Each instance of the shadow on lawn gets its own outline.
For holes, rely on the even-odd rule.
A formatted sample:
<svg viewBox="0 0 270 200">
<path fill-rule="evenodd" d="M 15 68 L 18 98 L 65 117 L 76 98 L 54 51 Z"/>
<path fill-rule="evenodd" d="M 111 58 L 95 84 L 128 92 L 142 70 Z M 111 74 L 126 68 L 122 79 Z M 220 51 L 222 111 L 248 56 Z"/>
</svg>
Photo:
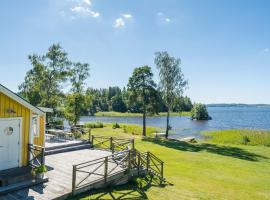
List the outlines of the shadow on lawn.
<svg viewBox="0 0 270 200">
<path fill-rule="evenodd" d="M 236 147 L 226 146 L 213 144 L 205 143 L 197 144 L 193 144 L 176 140 L 170 139 L 169 140 L 152 138 L 144 138 L 143 141 L 151 142 L 160 145 L 178 150 L 185 151 L 196 152 L 205 151 L 211 153 L 220 154 L 218 155 L 228 156 L 240 159 L 251 161 L 257 161 L 262 158 L 267 160 L 267 157 L 252 153 L 240 148 Z"/>
<path fill-rule="evenodd" d="M 146 178 L 138 178 L 133 180 L 128 184 L 117 186 L 108 187 L 107 189 L 102 189 L 96 190 L 90 193 L 85 193 L 76 197 L 71 198 L 70 200 L 78 200 L 82 198 L 92 200 L 122 200 L 126 199 L 133 200 L 148 200 L 148 198 L 145 192 L 150 188 L 153 187 L 165 187 L 168 185 L 173 185 L 169 183 L 160 184 L 160 180 L 154 177 L 148 176 L 144 177 Z"/>
</svg>

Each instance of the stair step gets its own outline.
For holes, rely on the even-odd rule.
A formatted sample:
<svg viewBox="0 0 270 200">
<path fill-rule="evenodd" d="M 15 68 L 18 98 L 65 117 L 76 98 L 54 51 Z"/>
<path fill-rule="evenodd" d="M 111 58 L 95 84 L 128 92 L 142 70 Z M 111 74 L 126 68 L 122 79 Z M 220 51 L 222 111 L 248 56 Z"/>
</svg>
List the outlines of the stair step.
<svg viewBox="0 0 270 200">
<path fill-rule="evenodd" d="M 27 188 L 40 184 L 47 182 L 48 182 L 48 177 L 45 176 L 43 179 L 31 179 L 15 183 L 11 184 L 7 186 L 0 187 L 0 195 L 3 195 L 9 193 L 26 188 Z"/>
<path fill-rule="evenodd" d="M 5 186 L 22 181 L 28 180 L 32 178 L 31 172 L 31 168 L 29 167 L 20 167 L 22 168 L 17 168 L 6 170 L 0 172 L 0 186 Z"/>
<path fill-rule="evenodd" d="M 87 140 L 76 143 L 72 143 L 60 145 L 50 147 L 46 147 L 45 150 L 45 151 L 56 150 L 54 149 L 59 149 L 67 147 L 71 147 L 85 144 L 90 144 L 89 141 L 85 141 Z"/>
<path fill-rule="evenodd" d="M 56 149 L 51 150 L 47 150 L 45 151 L 45 155 L 51 155 L 59 153 L 63 153 L 66 152 L 79 150 L 86 149 L 90 149 L 91 147 L 92 146 L 88 143 L 89 144 L 83 144 L 74 146 L 70 146 Z"/>
</svg>

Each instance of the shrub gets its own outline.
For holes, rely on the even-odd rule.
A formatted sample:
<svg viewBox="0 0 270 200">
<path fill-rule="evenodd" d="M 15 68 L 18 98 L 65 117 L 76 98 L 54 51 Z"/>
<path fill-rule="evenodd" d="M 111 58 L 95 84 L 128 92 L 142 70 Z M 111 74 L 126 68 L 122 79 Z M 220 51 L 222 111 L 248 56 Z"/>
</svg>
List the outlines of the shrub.
<svg viewBox="0 0 270 200">
<path fill-rule="evenodd" d="M 105 125 L 101 122 L 88 122 L 87 124 L 86 122 L 84 126 L 87 128 L 92 128 L 90 129 L 99 128 L 103 128 L 104 126 Z"/>
<path fill-rule="evenodd" d="M 131 124 L 124 124 L 123 127 L 123 131 L 124 133 L 128 133 L 134 135 L 142 135 L 143 129 L 143 127 L 139 125 Z M 150 126 L 146 127 L 146 135 L 151 135 L 152 133 L 156 133 L 158 131 L 159 133 L 160 129 L 161 128 L 153 127 L 148 127 Z"/>
<path fill-rule="evenodd" d="M 204 104 L 200 104 L 200 103 L 198 104 L 194 104 L 194 105 L 191 111 L 191 119 L 194 120 L 207 120 L 211 119 L 211 118 L 208 113 L 206 106 Z"/>
<path fill-rule="evenodd" d="M 119 124 L 116 122 L 117 123 L 113 123 L 112 128 L 114 129 L 121 128 Z"/>
<path fill-rule="evenodd" d="M 76 130 L 77 131 L 75 131 L 72 133 L 74 138 L 77 139 L 81 138 L 82 134 L 81 132 Z"/>
<path fill-rule="evenodd" d="M 41 174 L 47 172 L 47 167 L 45 165 L 41 165 L 41 166 L 35 168 L 34 171 L 35 174 Z"/>
</svg>

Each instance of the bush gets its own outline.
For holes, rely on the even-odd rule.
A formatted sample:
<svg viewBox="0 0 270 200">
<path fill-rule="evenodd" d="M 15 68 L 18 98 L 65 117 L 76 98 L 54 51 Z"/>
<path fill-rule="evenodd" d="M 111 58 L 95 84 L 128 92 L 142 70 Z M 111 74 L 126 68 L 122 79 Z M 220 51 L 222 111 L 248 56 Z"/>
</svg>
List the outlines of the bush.
<svg viewBox="0 0 270 200">
<path fill-rule="evenodd" d="M 143 127 L 139 125 L 131 124 L 126 124 L 124 125 L 123 126 L 123 131 L 124 133 L 128 133 L 134 135 L 142 135 L 143 129 Z M 161 128 L 153 127 L 148 127 L 150 126 L 146 127 L 146 135 L 151 135 L 152 133 L 156 133 L 158 131 L 159 133 L 160 129 Z"/>
<path fill-rule="evenodd" d="M 210 120 L 211 118 L 208 113 L 206 106 L 204 104 L 200 104 L 200 103 L 198 104 L 194 104 L 194 105 L 191 111 L 191 119 L 194 120 Z"/>
<path fill-rule="evenodd" d="M 41 166 L 35 168 L 34 171 L 35 174 L 41 174 L 47 172 L 47 167 L 45 165 L 41 165 Z"/>
<path fill-rule="evenodd" d="M 121 128 L 119 124 L 116 122 L 117 123 L 113 123 L 112 128 L 114 129 Z"/>
<path fill-rule="evenodd" d="M 82 134 L 81 132 L 76 130 L 77 131 L 75 131 L 72 133 L 74 138 L 77 139 L 81 138 Z"/>
<path fill-rule="evenodd" d="M 87 128 L 92 128 L 90 129 L 99 128 L 103 128 L 104 126 L 105 125 L 101 122 L 94 122 L 96 123 L 92 122 L 90 123 L 89 121 L 87 124 L 86 122 L 84 126 Z"/>
</svg>

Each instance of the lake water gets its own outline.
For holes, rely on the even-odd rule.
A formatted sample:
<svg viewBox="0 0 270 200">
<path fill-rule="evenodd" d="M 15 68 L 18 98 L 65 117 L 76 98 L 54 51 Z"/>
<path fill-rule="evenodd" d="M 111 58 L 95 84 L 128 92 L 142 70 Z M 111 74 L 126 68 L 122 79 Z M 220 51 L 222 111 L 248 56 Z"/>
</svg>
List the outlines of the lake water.
<svg viewBox="0 0 270 200">
<path fill-rule="evenodd" d="M 170 119 L 170 124 L 172 127 L 171 133 L 174 133 L 170 136 L 175 138 L 182 137 L 191 136 L 200 137 L 200 132 L 205 130 L 228 129 L 257 129 L 270 130 L 270 107 L 257 107 L 209 107 L 208 111 L 213 120 L 206 121 L 193 121 L 188 117 L 172 116 Z M 142 124 L 142 117 L 82 117 L 81 120 L 82 122 L 93 121 L 98 121 L 110 123 L 113 122 L 121 123 Z M 147 126 L 153 126 L 160 127 L 165 130 L 166 122 L 166 117 L 147 117 Z"/>
</svg>

